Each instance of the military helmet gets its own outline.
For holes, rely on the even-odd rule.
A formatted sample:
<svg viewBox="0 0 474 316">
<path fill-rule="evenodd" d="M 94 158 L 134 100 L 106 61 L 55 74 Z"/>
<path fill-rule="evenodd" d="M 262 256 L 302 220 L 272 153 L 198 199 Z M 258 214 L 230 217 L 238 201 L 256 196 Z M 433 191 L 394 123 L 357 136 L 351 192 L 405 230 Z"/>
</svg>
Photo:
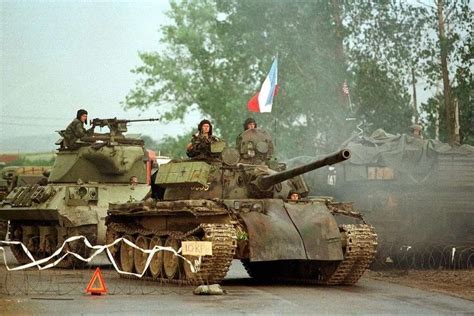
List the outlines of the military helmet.
<svg viewBox="0 0 474 316">
<path fill-rule="evenodd" d="M 422 129 L 423 129 L 421 125 L 417 124 L 414 124 L 410 126 L 411 131 L 416 131 L 414 130 L 422 131 Z"/>
<path fill-rule="evenodd" d="M 79 119 L 80 119 L 82 115 L 87 114 L 89 113 L 84 109 L 80 109 L 77 111 L 76 118 Z"/>
<path fill-rule="evenodd" d="M 203 119 L 198 125 L 198 132 L 201 133 L 202 126 L 205 124 L 209 124 L 210 128 L 209 129 L 209 135 L 212 135 L 212 124 L 209 120 L 205 119 Z"/>
<path fill-rule="evenodd" d="M 255 127 L 257 127 L 257 123 L 256 122 L 253 118 L 250 117 L 245 120 L 243 125 L 244 131 L 248 129 L 248 124 L 253 123 L 255 124 Z"/>
</svg>

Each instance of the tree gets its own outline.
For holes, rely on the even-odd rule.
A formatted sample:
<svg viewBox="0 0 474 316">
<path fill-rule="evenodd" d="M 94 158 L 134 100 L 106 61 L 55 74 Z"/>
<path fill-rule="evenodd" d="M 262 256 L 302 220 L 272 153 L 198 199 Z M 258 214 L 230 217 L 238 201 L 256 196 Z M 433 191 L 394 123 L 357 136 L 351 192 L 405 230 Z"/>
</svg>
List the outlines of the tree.
<svg viewBox="0 0 474 316">
<path fill-rule="evenodd" d="M 270 66 L 273 57 L 278 54 L 280 93 L 275 99 L 274 110 L 271 114 L 253 114 L 259 125 L 272 132 L 279 156 L 310 155 L 333 150 L 345 139 L 353 128 L 345 119 L 351 116 L 374 123 L 374 128 L 384 128 L 392 132 L 404 132 L 410 124 L 410 117 L 416 113 L 409 104 L 408 87 L 418 77 L 429 75 L 430 56 L 420 57 L 420 42 L 424 47 L 433 48 L 433 43 L 423 38 L 432 30 L 427 8 L 393 0 L 363 2 L 351 0 L 342 2 L 338 0 L 302 2 L 262 0 L 258 1 L 215 0 L 171 2 L 170 24 L 161 29 L 163 43 L 167 47 L 164 52 L 140 53 L 142 64 L 133 70 L 140 77 L 135 87 L 126 98 L 125 107 L 145 108 L 156 107 L 166 120 L 181 120 L 188 111 L 198 111 L 203 117 L 212 119 L 217 132 L 231 143 L 242 130 L 242 123 L 247 116 L 246 103 L 259 88 Z M 348 78 L 356 111 L 352 114 L 341 96 L 342 84 Z M 184 143 L 184 138 L 166 139 L 168 143 L 162 145 Z"/>
<path fill-rule="evenodd" d="M 384 70 L 376 63 L 370 61 L 360 62 L 354 68 L 354 80 L 356 91 L 354 98 L 355 104 L 364 104 L 359 107 L 357 116 L 362 118 L 371 128 L 365 132 L 370 132 L 382 126 L 387 131 L 391 133 L 406 132 L 411 123 L 410 122 L 413 110 L 410 106 L 410 97 L 405 88 L 401 83 L 391 79 L 386 70 Z M 377 78 L 377 87 L 375 90 L 373 84 L 374 78 Z"/>
<path fill-rule="evenodd" d="M 145 140 L 144 141 L 145 148 L 153 150 L 156 150 L 158 146 L 157 142 L 150 137 L 151 136 L 145 135 L 141 135 L 141 139 Z"/>
<path fill-rule="evenodd" d="M 422 13 L 420 18 L 424 19 L 431 29 L 437 31 L 437 36 L 426 36 L 423 46 L 422 55 L 424 62 L 424 72 L 430 84 L 435 86 L 441 79 L 443 83 L 443 105 L 445 116 L 444 120 L 446 129 L 446 140 L 451 144 L 458 144 L 460 140 L 456 119 L 456 104 L 460 108 L 465 108 L 467 104 L 461 104 L 458 102 L 470 102 L 464 98 L 455 98 L 456 102 L 453 102 L 452 93 L 453 86 L 462 86 L 463 84 L 457 80 L 456 75 L 457 69 L 472 66 L 472 60 L 470 61 L 465 59 L 465 50 L 472 50 L 465 45 L 472 45 L 472 41 L 473 23 L 472 12 L 467 1 L 457 1 L 457 0 L 446 2 L 442 0 L 433 0 Z M 465 116 L 473 114 L 459 112 L 465 117 L 461 117 L 461 121 L 466 121 Z"/>
<path fill-rule="evenodd" d="M 382 127 L 393 132 L 404 132 L 410 124 L 409 117 L 413 116 L 413 122 L 417 122 L 419 116 L 415 99 L 416 90 L 413 89 L 413 103 L 411 107 L 408 92 L 408 86 L 416 84 L 416 78 L 420 76 L 419 45 L 427 26 L 418 17 L 423 8 L 410 5 L 403 1 L 393 0 L 390 1 L 370 1 L 366 2 L 354 1 L 347 1 L 345 10 L 347 14 L 345 21 L 348 31 L 346 41 L 350 64 L 350 68 L 357 79 L 357 91 L 363 95 L 360 112 L 366 115 L 373 112 L 372 119 L 375 128 Z M 378 103 L 374 109 L 374 100 Z"/>
<path fill-rule="evenodd" d="M 335 38 L 334 19 L 333 14 L 335 7 L 325 1 L 314 3 L 260 1 L 256 2 L 231 0 L 223 1 L 173 1 L 169 15 L 173 23 L 162 28 L 163 40 L 168 49 L 163 53 L 145 53 L 139 54 L 143 64 L 133 71 L 141 77 L 127 98 L 124 106 L 142 108 L 157 106 L 166 120 L 182 119 L 185 113 L 196 108 L 205 117 L 211 117 L 223 138 L 233 140 L 242 130 L 242 122 L 249 114 L 246 110 L 246 103 L 257 90 L 270 66 L 273 56 L 278 54 L 280 70 L 279 75 L 283 83 L 272 114 L 255 114 L 259 125 L 274 131 L 280 150 L 291 152 L 297 150 L 303 154 L 314 154 L 316 145 L 323 151 L 335 147 L 343 137 L 329 131 L 344 130 L 344 109 L 339 103 L 338 97 L 343 80 L 344 64 L 334 56 L 339 43 Z"/>
<path fill-rule="evenodd" d="M 193 133 L 194 132 L 190 132 L 183 135 L 179 135 L 175 137 L 167 136 L 163 139 L 162 139 L 158 145 L 158 148 L 161 154 L 162 155 L 174 158 L 182 158 L 186 157 L 186 146 L 189 142 Z"/>
</svg>

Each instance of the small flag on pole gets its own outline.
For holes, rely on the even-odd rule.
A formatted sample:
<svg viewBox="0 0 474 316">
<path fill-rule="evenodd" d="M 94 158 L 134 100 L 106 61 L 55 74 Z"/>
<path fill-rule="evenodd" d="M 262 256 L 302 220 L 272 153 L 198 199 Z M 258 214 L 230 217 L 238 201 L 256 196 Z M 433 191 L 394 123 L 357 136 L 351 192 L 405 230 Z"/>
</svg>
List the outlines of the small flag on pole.
<svg viewBox="0 0 474 316">
<path fill-rule="evenodd" d="M 345 80 L 343 84 L 342 90 L 345 96 L 346 94 L 348 97 L 349 93 L 349 88 L 347 82 L 347 80 Z"/>
<path fill-rule="evenodd" d="M 274 58 L 271 68 L 261 87 L 260 91 L 252 97 L 248 103 L 248 110 L 251 112 L 271 112 L 272 108 L 273 98 L 278 92 L 277 81 L 278 65 L 277 58 Z"/>
</svg>

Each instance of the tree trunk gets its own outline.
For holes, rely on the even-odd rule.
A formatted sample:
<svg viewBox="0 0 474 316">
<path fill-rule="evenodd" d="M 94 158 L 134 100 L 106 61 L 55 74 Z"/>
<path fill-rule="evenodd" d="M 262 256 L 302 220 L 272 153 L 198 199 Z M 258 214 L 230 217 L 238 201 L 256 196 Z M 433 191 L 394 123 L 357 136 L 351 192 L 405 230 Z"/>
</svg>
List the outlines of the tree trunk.
<svg viewBox="0 0 474 316">
<path fill-rule="evenodd" d="M 456 138 L 455 125 L 455 115 L 452 102 L 451 101 L 450 90 L 449 75 L 447 61 L 448 51 L 446 34 L 445 33 L 444 3 L 444 0 L 437 0 L 437 7 L 439 38 L 440 45 L 441 67 L 443 82 L 444 95 L 445 109 L 446 121 L 447 135 L 448 143 L 452 145 L 455 144 L 459 144 L 459 133 Z"/>
<path fill-rule="evenodd" d="M 419 123 L 419 115 L 417 107 L 417 100 L 416 89 L 416 85 L 415 70 L 413 66 L 412 68 L 412 80 L 413 98 L 414 117 L 414 123 L 417 124 Z"/>
</svg>

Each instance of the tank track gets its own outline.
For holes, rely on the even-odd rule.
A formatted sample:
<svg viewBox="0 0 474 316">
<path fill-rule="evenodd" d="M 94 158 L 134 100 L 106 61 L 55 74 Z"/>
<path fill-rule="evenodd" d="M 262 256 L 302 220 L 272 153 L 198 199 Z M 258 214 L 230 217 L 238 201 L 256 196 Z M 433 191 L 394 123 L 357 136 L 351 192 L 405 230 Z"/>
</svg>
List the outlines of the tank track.
<svg viewBox="0 0 474 316">
<path fill-rule="evenodd" d="M 355 225 L 340 225 L 340 232 L 345 235 L 344 259 L 339 262 L 327 262 L 303 260 L 296 260 L 272 262 L 250 262 L 246 260 L 241 260 L 249 275 L 255 278 L 295 283 L 329 285 L 353 285 L 357 282 L 375 258 L 377 241 L 377 236 L 372 226 L 364 224 L 359 224 Z"/>
<path fill-rule="evenodd" d="M 163 238 L 169 236 L 181 240 L 199 234 L 203 235 L 202 241 L 211 241 L 213 256 L 205 256 L 201 258 L 200 270 L 194 274 L 193 279 L 187 279 L 181 268 L 176 278 L 171 279 L 161 276 L 157 278 L 153 278 L 148 271 L 140 280 L 154 281 L 162 283 L 184 285 L 196 285 L 218 283 L 222 281 L 229 269 L 234 256 L 237 244 L 236 232 L 234 226 L 230 224 L 201 224 L 193 230 L 187 232 L 173 231 L 155 231 L 145 229 L 137 225 L 133 225 L 120 223 L 110 223 L 108 226 L 108 233 L 116 238 L 125 235 L 135 236 L 140 235 L 151 239 L 156 236 Z M 139 279 L 137 276 L 120 274 L 120 278 L 131 279 Z M 115 257 L 121 267 L 120 256 L 115 256 Z"/>
<path fill-rule="evenodd" d="M 89 226 L 76 227 L 71 230 L 66 238 L 77 235 L 82 235 L 86 237 L 93 245 L 96 240 L 96 236 L 95 229 L 90 227 L 93 225 L 87 225 Z M 86 263 L 72 255 L 68 255 L 61 261 L 55 267 L 67 269 L 76 268 L 81 268 L 85 267 Z M 11 245 L 10 249 L 13 255 L 19 264 L 23 265 L 31 262 L 31 260 L 23 250 L 22 245 Z M 76 241 L 69 245 L 72 249 L 70 250 L 81 255 L 85 258 L 87 258 L 91 250 L 85 246 L 82 241 Z M 50 254 L 40 254 L 39 257 L 36 253 L 32 255 L 38 260 L 44 258 Z M 14 228 L 10 228 L 11 230 L 11 236 L 14 236 Z M 62 244 L 58 243 L 55 249 L 59 248 Z M 14 238 L 11 240 L 17 241 L 21 241 L 21 238 L 18 240 Z M 55 260 L 59 257 L 54 257 L 56 258 L 51 259 L 50 262 Z M 16 226 L 22 226 L 17 223 Z M 64 252 L 67 250 L 65 248 Z"/>
<path fill-rule="evenodd" d="M 357 225 L 341 225 L 340 228 L 341 232 L 346 234 L 346 244 L 344 256 L 344 260 L 339 264 L 334 272 L 329 275 L 324 276 L 322 280 L 318 280 L 317 284 L 332 285 L 351 285 L 355 284 L 369 267 L 375 258 L 377 242 L 377 236 L 373 227 L 365 224 L 361 224 Z"/>
</svg>

